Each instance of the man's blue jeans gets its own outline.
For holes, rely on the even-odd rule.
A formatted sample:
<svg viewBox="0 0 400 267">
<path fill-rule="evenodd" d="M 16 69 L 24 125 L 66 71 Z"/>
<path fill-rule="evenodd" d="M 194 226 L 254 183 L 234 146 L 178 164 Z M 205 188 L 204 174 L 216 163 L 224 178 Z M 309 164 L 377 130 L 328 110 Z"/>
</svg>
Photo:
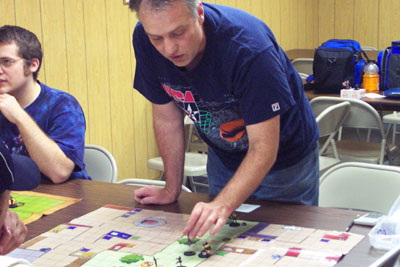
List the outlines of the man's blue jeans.
<svg viewBox="0 0 400 267">
<path fill-rule="evenodd" d="M 316 148 L 296 164 L 288 168 L 269 172 L 258 188 L 249 198 L 258 200 L 265 200 L 308 205 L 318 205 L 319 187 L 319 166 L 318 147 L 316 144 Z M 207 167 L 210 195 L 216 196 L 229 181 L 235 172 L 226 168 L 213 150 L 209 147 L 208 152 L 208 158 Z"/>
</svg>

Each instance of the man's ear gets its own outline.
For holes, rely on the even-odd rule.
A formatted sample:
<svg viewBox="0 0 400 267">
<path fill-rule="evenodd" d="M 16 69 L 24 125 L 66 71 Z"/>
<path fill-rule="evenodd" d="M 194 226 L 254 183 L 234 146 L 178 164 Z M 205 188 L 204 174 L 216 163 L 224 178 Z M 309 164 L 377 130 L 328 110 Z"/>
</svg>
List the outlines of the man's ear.
<svg viewBox="0 0 400 267">
<path fill-rule="evenodd" d="M 40 61 L 36 58 L 35 58 L 31 60 L 31 63 L 29 67 L 28 67 L 31 72 L 33 73 L 37 71 L 39 67 L 40 63 Z"/>
<path fill-rule="evenodd" d="M 201 2 L 200 1 L 197 8 L 198 18 L 200 25 L 202 25 L 204 21 L 204 10 L 203 6 Z"/>
</svg>

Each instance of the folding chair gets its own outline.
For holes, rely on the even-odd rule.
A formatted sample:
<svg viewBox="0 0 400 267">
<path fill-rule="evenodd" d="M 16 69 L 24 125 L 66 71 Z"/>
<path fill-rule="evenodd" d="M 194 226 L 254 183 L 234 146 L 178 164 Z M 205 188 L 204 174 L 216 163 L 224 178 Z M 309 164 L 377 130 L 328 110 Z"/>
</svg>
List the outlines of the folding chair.
<svg viewBox="0 0 400 267">
<path fill-rule="evenodd" d="M 115 183 L 118 175 L 118 171 L 116 163 L 114 158 L 110 152 L 104 148 L 100 146 L 94 145 L 85 145 L 84 161 L 88 175 L 94 180 L 99 181 Z"/>
<path fill-rule="evenodd" d="M 323 110 L 332 105 L 346 101 L 350 102 L 351 106 L 349 114 L 343 123 L 342 127 L 346 127 L 360 129 L 377 129 L 380 136 L 380 143 L 374 143 L 366 141 L 358 141 L 342 139 L 336 142 L 337 151 L 341 161 L 357 161 L 383 164 L 385 155 L 390 160 L 388 153 L 390 152 L 386 142 L 386 136 L 381 118 L 377 111 L 370 105 L 362 100 L 333 97 L 318 97 L 311 100 L 310 102 L 315 116 L 318 116 Z M 331 153 L 329 150 L 325 153 Z"/>
<path fill-rule="evenodd" d="M 319 167 L 320 173 L 333 166 L 339 163 L 340 161 L 337 151 L 335 142 L 334 138 L 347 116 L 349 112 L 350 108 L 350 103 L 348 101 L 333 105 L 328 107 L 317 116 L 316 121 L 317 121 L 320 134 L 320 140 L 324 138 L 324 142 L 319 151 Z M 331 145 L 334 157 L 321 156 L 325 152 L 329 145 Z"/>
<path fill-rule="evenodd" d="M 358 162 L 345 162 L 337 165 L 326 171 L 320 178 L 319 197 L 319 206 L 324 207 L 347 208 L 371 211 L 387 214 L 394 203 L 400 194 L 400 167 L 364 163 Z"/>
<path fill-rule="evenodd" d="M 292 64 L 300 75 L 303 76 L 307 76 L 313 74 L 313 58 L 297 58 L 292 61 Z"/>
</svg>

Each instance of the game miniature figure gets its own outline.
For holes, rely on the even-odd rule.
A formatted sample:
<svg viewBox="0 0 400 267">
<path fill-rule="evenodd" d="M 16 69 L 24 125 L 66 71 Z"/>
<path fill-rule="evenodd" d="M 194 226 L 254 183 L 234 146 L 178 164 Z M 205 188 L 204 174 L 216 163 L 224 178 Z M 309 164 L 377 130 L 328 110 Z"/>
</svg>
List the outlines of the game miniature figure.
<svg viewBox="0 0 400 267">
<path fill-rule="evenodd" d="M 192 256 L 196 254 L 192 249 L 191 247 L 192 243 L 192 240 L 188 238 L 187 245 L 189 246 L 189 250 L 185 251 L 184 254 L 186 256 Z"/>
<path fill-rule="evenodd" d="M 345 89 L 350 89 L 350 81 L 349 80 L 345 80 L 342 84 L 343 85 Z"/>
<path fill-rule="evenodd" d="M 210 254 L 211 250 L 211 248 L 208 242 L 205 242 L 203 245 L 203 250 L 197 255 L 201 258 L 207 258 L 211 256 Z"/>
<path fill-rule="evenodd" d="M 234 211 L 230 217 L 231 221 L 232 220 L 229 225 L 232 227 L 236 227 L 240 226 L 240 223 L 237 222 L 237 217 L 238 217 L 236 213 Z"/>
<path fill-rule="evenodd" d="M 9 204 L 9 208 L 14 208 L 18 207 L 18 206 L 14 198 L 11 196 L 10 199 Z"/>
<path fill-rule="evenodd" d="M 179 260 L 175 263 L 179 263 L 179 266 L 176 267 L 184 267 L 182 264 L 182 258 L 180 256 L 176 259 Z"/>
</svg>

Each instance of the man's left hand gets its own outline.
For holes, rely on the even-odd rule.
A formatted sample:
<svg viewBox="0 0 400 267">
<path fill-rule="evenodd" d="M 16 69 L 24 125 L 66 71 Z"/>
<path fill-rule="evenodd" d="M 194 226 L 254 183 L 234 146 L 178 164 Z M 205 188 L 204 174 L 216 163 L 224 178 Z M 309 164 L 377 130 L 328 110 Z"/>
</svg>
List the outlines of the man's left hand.
<svg viewBox="0 0 400 267">
<path fill-rule="evenodd" d="M 149 186 L 143 187 L 139 189 L 134 191 L 134 197 L 135 199 L 138 203 L 147 205 L 148 204 L 168 204 L 173 202 L 178 198 L 179 194 L 174 193 L 165 188 L 158 187 L 158 186 L 151 185 Z"/>
</svg>

